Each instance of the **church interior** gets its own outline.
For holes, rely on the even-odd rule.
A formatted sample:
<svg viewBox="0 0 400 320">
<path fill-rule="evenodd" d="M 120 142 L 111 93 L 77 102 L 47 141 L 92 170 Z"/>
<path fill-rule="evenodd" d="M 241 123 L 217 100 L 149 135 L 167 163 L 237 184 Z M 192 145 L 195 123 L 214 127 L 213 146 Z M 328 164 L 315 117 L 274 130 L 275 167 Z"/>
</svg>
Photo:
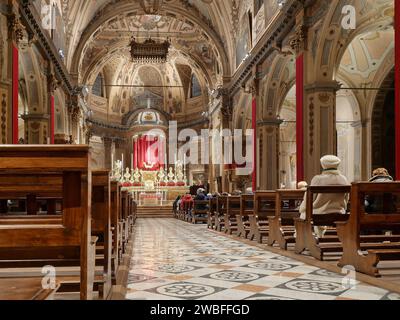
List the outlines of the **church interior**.
<svg viewBox="0 0 400 320">
<path fill-rule="evenodd" d="M 400 0 L 0 0 L 0 300 L 396 300 L 400 300 Z"/>
</svg>

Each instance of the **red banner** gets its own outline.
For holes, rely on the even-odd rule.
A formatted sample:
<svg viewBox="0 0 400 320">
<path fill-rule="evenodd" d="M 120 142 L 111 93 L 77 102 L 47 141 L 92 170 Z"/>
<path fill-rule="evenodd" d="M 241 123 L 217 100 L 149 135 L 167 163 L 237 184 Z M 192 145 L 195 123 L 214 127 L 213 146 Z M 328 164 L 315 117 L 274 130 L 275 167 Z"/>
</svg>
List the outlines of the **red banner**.
<svg viewBox="0 0 400 320">
<path fill-rule="evenodd" d="M 396 0 L 395 3 L 395 126 L 396 148 L 396 179 L 400 181 L 400 0 Z"/>
<path fill-rule="evenodd" d="M 296 163 L 297 171 L 297 181 L 299 182 L 304 180 L 304 145 L 304 127 L 303 123 L 304 91 L 304 55 L 302 54 L 296 59 L 296 139 L 297 153 L 296 157 L 297 165 Z"/>
<path fill-rule="evenodd" d="M 19 57 L 18 48 L 13 44 L 12 53 L 12 144 L 19 144 L 19 138 L 18 117 L 18 109 L 19 87 Z"/>
</svg>

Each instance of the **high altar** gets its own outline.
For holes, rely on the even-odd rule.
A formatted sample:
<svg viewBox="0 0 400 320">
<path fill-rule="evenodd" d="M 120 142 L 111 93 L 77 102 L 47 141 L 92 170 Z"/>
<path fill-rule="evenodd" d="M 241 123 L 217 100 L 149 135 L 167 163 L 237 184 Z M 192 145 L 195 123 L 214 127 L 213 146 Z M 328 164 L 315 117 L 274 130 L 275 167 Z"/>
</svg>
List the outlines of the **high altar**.
<svg viewBox="0 0 400 320">
<path fill-rule="evenodd" d="M 114 166 L 112 179 L 120 182 L 124 190 L 131 192 L 134 198 L 137 202 L 139 206 L 164 206 L 171 205 L 178 196 L 187 193 L 189 190 L 187 183 L 186 175 L 184 167 L 182 163 L 178 161 L 174 167 L 169 167 L 168 173 L 163 165 L 157 171 L 153 170 L 139 169 L 127 168 L 123 170 L 121 161 L 117 161 Z"/>
</svg>

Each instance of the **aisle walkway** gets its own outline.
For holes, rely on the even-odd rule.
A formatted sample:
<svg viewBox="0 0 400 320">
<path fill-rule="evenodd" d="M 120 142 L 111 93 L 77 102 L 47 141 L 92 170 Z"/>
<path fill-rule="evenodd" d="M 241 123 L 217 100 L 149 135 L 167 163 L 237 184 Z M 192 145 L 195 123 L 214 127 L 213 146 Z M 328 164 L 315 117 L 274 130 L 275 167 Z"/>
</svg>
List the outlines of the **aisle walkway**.
<svg viewBox="0 0 400 320">
<path fill-rule="evenodd" d="M 302 300 L 369 299 L 377 300 L 384 299 L 399 299 L 400 295 L 378 288 L 357 282 L 354 288 L 344 286 L 343 276 L 257 248 L 212 232 L 203 225 L 196 226 L 172 219 L 139 219 L 135 228 L 133 254 L 129 274 L 127 299 L 136 300 L 164 300 L 187 299 L 214 300 L 287 300 L 298 299 Z"/>
</svg>

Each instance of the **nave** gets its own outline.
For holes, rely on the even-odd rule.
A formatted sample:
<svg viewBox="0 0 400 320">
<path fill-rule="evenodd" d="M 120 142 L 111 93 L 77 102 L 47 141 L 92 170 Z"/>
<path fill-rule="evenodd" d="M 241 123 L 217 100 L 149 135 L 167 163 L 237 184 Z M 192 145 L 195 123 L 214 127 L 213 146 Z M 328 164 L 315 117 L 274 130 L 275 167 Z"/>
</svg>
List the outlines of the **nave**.
<svg viewBox="0 0 400 320">
<path fill-rule="evenodd" d="M 350 285 L 343 285 L 343 276 L 270 251 L 266 245 L 250 245 L 234 238 L 206 229 L 206 225 L 192 225 L 178 220 L 168 219 L 138 219 L 134 228 L 132 253 L 126 291 L 126 300 L 177 300 L 182 299 L 197 300 L 399 300 L 400 295 L 392 292 L 357 281 Z"/>
</svg>

